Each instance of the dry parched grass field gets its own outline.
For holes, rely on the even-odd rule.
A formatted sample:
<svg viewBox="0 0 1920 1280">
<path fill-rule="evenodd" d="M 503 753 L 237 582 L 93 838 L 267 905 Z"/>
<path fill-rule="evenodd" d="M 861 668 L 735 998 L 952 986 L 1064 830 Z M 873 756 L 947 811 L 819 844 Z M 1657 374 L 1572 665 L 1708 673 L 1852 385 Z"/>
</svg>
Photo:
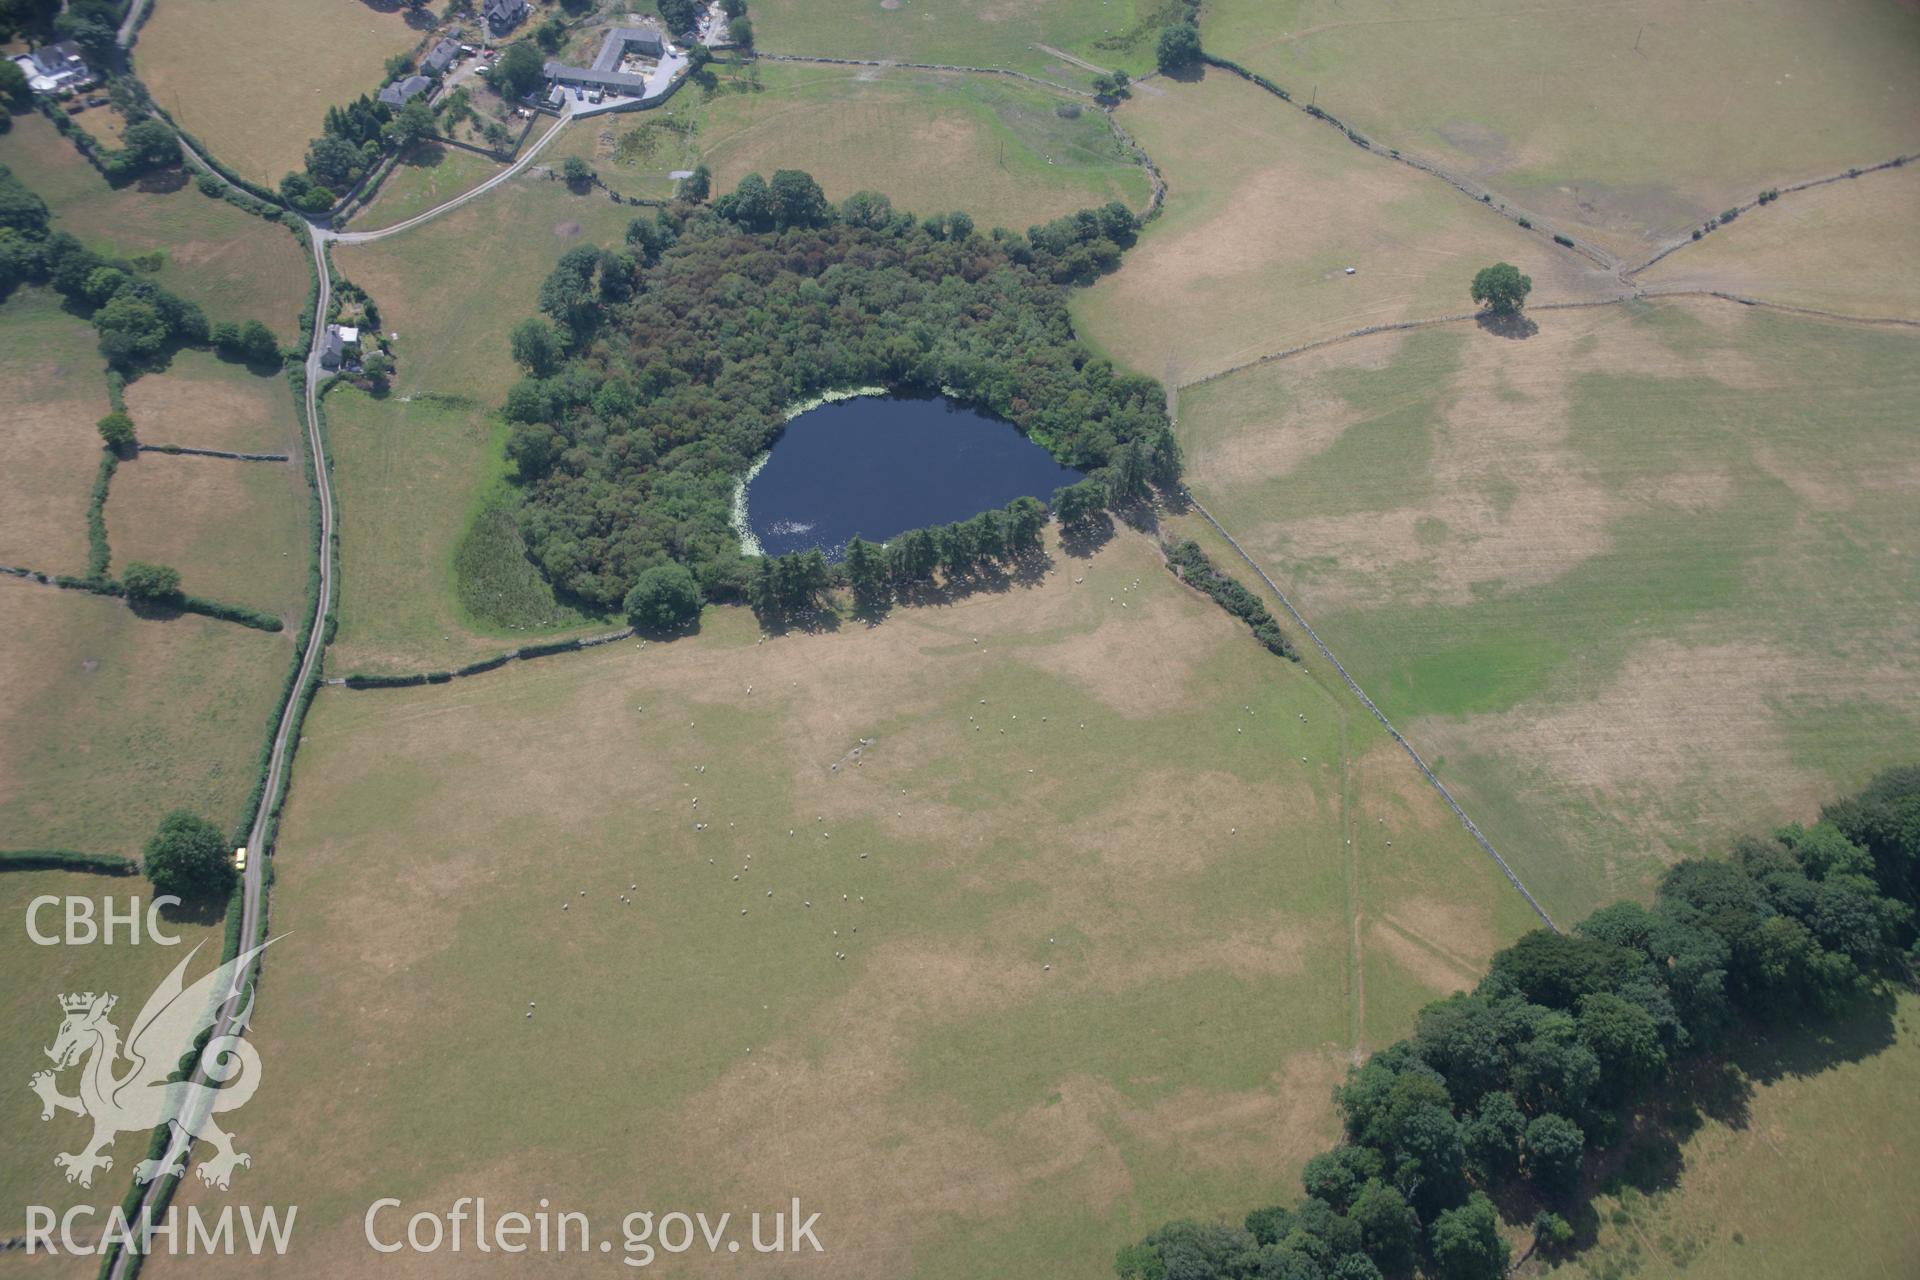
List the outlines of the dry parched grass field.
<svg viewBox="0 0 1920 1280">
<path fill-rule="evenodd" d="M 1661 302 L 1538 315 L 1539 333 L 1517 342 L 1465 325 L 1360 340 L 1187 390 L 1180 409 L 1193 489 L 1289 589 L 1363 685 L 1436 766 L 1535 892 L 1563 919 L 1646 888 L 1665 859 L 1720 848 L 1729 834 L 1809 816 L 1820 803 L 1908 756 L 1919 729 L 1920 471 L 1911 447 L 1920 355 L 1909 333 L 1755 313 L 1727 303 Z"/>
<path fill-rule="evenodd" d="M 520 1205 L 545 1194 L 610 1226 L 635 1205 L 745 1211 L 803 1198 L 838 1276 L 1104 1275 L 1115 1247 L 1164 1217 L 1281 1199 L 1300 1161 L 1334 1136 L 1329 1090 L 1353 1052 L 1399 1031 L 1407 1008 L 1464 984 L 1531 916 L 1400 754 L 1314 675 L 1263 652 L 1239 624 L 1169 576 L 1149 543 L 1125 533 L 1088 562 L 1062 558 L 1039 585 L 896 614 L 879 628 L 765 640 L 744 611 L 710 610 L 700 635 L 669 644 L 622 644 L 415 692 L 326 692 L 314 709 L 277 861 L 275 925 L 290 937 L 254 1033 L 276 1080 L 250 1104 L 240 1137 L 255 1155 L 245 1195 L 301 1203 L 298 1269 L 350 1272 L 368 1261 L 361 1218 L 377 1195 L 443 1206 L 462 1193 Z M 687 1259 L 691 1273 L 724 1271 L 731 1260 Z"/>
<path fill-rule="evenodd" d="M 379 89 L 386 58 L 413 50 L 422 36 L 408 24 L 408 7 L 365 4 L 289 5 L 273 0 L 174 0 L 157 4 L 141 28 L 135 54 L 139 74 L 158 104 L 239 174 L 273 188 L 287 172 L 301 168 L 307 142 L 320 132 L 326 109 Z"/>
<path fill-rule="evenodd" d="M 165 812 L 188 807 L 224 829 L 233 825 L 254 784 L 257 756 L 291 659 L 291 639 L 189 614 L 161 621 L 138 618 L 121 601 L 0 577 L 0 806 L 0 828 L 7 848 L 58 847 L 135 856 Z"/>
<path fill-rule="evenodd" d="M 1592 5 L 1543 5 L 1527 0 L 1209 0 L 1202 23 L 1206 48 L 1258 71 L 1372 138 L 1473 177 L 1515 201 L 1632 260 L 1764 189 L 1887 159 L 1920 145 L 1920 83 L 1911 73 L 1920 15 L 1912 5 L 1881 0 L 1838 0 L 1816 6 L 1789 0 L 1679 6 L 1648 0 Z"/>
<path fill-rule="evenodd" d="M 58 295 L 46 290 L 20 289 L 0 309 L 0 325 L 6 340 L 0 343 L 0 400 L 9 407 L 0 417 L 0 454 L 7 462 L 0 470 L 0 563 L 44 572 L 84 574 L 88 564 L 87 507 L 102 452 L 95 422 L 110 409 L 93 328 L 63 311 Z"/>
<path fill-rule="evenodd" d="M 1119 361 L 1178 386 L 1295 345 L 1378 324 L 1468 312 L 1470 279 L 1479 266 L 1498 260 L 1512 261 L 1533 278 L 1535 303 L 1619 296 L 1626 287 L 1589 261 L 1517 226 L 1435 179 L 1354 146 L 1340 133 L 1226 72 L 1210 71 L 1199 83 L 1156 82 L 1120 109 L 1117 117 L 1161 167 L 1171 189 L 1164 216 L 1148 227 L 1120 271 L 1074 297 L 1075 322 L 1085 335 Z"/>
<path fill-rule="evenodd" d="M 57 871 L 11 871 L 0 876 L 0 914 L 8 922 L 0 934 L 8 981 L 0 995 L 0 1017 L 9 1031 L 0 1044 L 0 1078 L 10 1082 L 9 1139 L 0 1152 L 0 1232 L 10 1239 L 25 1231 L 27 1205 L 48 1206 L 59 1214 L 76 1205 L 92 1205 L 97 1228 L 125 1193 L 133 1163 L 145 1157 L 145 1137 L 124 1133 L 114 1148 L 114 1169 L 97 1174 L 91 1189 L 69 1183 L 54 1162 L 55 1153 L 77 1151 L 92 1131 L 89 1120 L 62 1112 L 43 1124 L 39 1117 L 39 1100 L 25 1088 L 28 1078 L 51 1065 L 42 1050 L 53 1043 L 63 1015 L 58 996 L 76 991 L 110 991 L 121 999 L 114 1018 L 123 1029 L 161 979 L 198 944 L 205 943 L 189 972 L 196 975 L 207 970 L 209 951 L 218 956 L 222 920 L 171 910 L 163 914 L 162 929 L 181 938 L 178 946 L 154 945 L 145 933 L 145 912 L 153 894 L 145 879 Z M 93 898 L 96 921 L 103 920 L 109 898 L 114 911 L 123 915 L 138 897 L 142 919 L 140 945 L 126 945 L 126 927 L 121 926 L 114 945 L 36 945 L 25 928 L 29 903 L 38 896 Z M 36 1257 L 29 1265 L 20 1254 L 10 1252 L 8 1273 L 32 1276 L 93 1274 L 97 1267 L 82 1259 Z M 43 934 L 63 931 L 62 906 L 41 909 L 36 921 Z M 74 1090 L 70 1072 L 60 1080 L 64 1092 Z"/>
<path fill-rule="evenodd" d="M 665 111 L 582 120 L 554 145 L 554 155 L 577 153 L 590 160 L 610 187 L 623 193 L 665 198 L 673 193 L 668 174 L 704 162 L 712 168 L 716 192 L 731 190 L 746 173 L 798 167 L 812 174 L 835 202 L 860 189 L 885 192 L 897 207 L 923 215 L 956 210 L 968 212 L 983 230 L 999 224 L 1020 230 L 1060 215 L 1117 199 L 1140 211 L 1148 203 L 1149 180 L 1092 104 L 1003 79 L 912 70 L 793 65 L 756 63 L 759 90 L 722 93 L 703 103 L 693 90 L 679 95 Z"/>
<path fill-rule="evenodd" d="M 1910 165 L 1787 195 L 1671 255 L 1635 277 L 1649 290 L 1716 290 L 1793 305 L 1850 314 L 1920 320 L 1920 165 Z"/>
</svg>

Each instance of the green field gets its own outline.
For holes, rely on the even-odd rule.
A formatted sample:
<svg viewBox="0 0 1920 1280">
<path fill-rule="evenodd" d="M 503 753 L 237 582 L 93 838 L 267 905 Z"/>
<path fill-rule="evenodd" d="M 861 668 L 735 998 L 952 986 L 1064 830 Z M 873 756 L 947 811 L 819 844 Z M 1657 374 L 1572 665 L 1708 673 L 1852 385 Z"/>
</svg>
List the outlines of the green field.
<svg viewBox="0 0 1920 1280">
<path fill-rule="evenodd" d="M 1519 204 L 1633 259 L 1765 188 L 1877 162 L 1920 146 L 1920 82 L 1911 73 L 1920 11 L 1892 0 L 1842 0 L 1813 6 L 1793 0 L 1678 6 L 1642 0 L 1602 5 L 1541 5 L 1528 0 L 1209 0 L 1201 25 L 1207 49 L 1263 73 L 1375 139 L 1472 176 Z"/>
<path fill-rule="evenodd" d="M 110 410 L 93 328 L 64 311 L 60 298 L 49 290 L 19 289 L 0 308 L 0 400 L 10 407 L 0 418 L 0 454 L 7 462 L 0 470 L 0 563 L 52 573 L 84 574 L 88 564 L 87 507 L 101 458 L 101 442 L 94 423 Z"/>
<path fill-rule="evenodd" d="M 1192 489 L 1269 566 L 1372 695 L 1421 748 L 1551 911 L 1570 918 L 1616 896 L 1644 894 L 1663 860 L 1720 847 L 1727 834 L 1797 818 L 1910 754 L 1920 723 L 1919 503 L 1910 429 L 1920 388 L 1910 334 L 1749 312 L 1728 304 L 1660 303 L 1540 315 L 1537 335 L 1517 342 L 1466 325 L 1362 340 L 1186 390 L 1180 402 Z"/>
<path fill-rule="evenodd" d="M 818 1210 L 836 1276 L 1104 1275 L 1115 1247 L 1166 1215 L 1278 1199 L 1299 1162 L 1333 1135 L 1329 1088 L 1353 1052 L 1397 1034 L 1417 1003 L 1460 986 L 1532 917 L 1396 748 L 1322 678 L 1265 653 L 1237 622 L 1169 576 L 1150 544 L 1127 533 L 1089 561 L 1061 561 L 1039 586 L 897 613 L 881 627 L 764 641 L 744 610 L 710 610 L 697 637 L 669 644 L 625 643 L 419 691 L 325 693 L 312 712 L 277 862 L 275 924 L 301 939 L 256 1027 L 262 1055 L 283 1073 L 252 1105 L 248 1196 L 299 1198 L 307 1269 L 352 1269 L 370 1196 L 443 1197 L 454 1187 L 507 1201 L 555 1186 L 596 1216 L 641 1203 L 752 1207 L 796 1193 Z M 382 1084 L 341 1105 L 333 1089 L 348 1044 L 353 1068 Z"/>
<path fill-rule="evenodd" d="M 58 847 L 135 856 L 163 815 L 176 808 L 190 808 L 224 829 L 236 823 L 255 784 L 257 758 L 291 662 L 291 639 L 188 614 L 162 621 L 138 618 L 119 600 L 29 583 L 0 577 L 0 671 L 0 828 L 8 848 Z"/>
<path fill-rule="evenodd" d="M 412 671 L 454 666 L 512 648 L 533 638 L 521 631 L 485 622 L 463 605 L 457 559 L 482 501 L 504 472 L 503 436 L 492 408 L 456 398 L 418 397 L 408 404 L 375 399 L 350 387 L 339 387 L 326 400 L 328 439 L 344 501 L 340 516 L 343 587 L 339 630 L 328 661 L 334 673 Z M 541 634 L 582 625 L 588 620 L 553 603 L 552 590 L 525 560 L 524 547 L 510 517 L 493 559 L 522 564 L 527 582 L 513 603 L 496 601 L 493 616 L 510 615 Z"/>
<path fill-rule="evenodd" d="M 673 194 L 670 173 L 704 162 L 712 169 L 717 191 L 731 190 L 746 173 L 798 167 L 811 173 L 835 202 L 861 189 L 885 192 L 897 207 L 923 214 L 959 209 L 969 212 L 982 228 L 1003 225 L 1018 229 L 1082 208 L 1118 199 L 1141 211 L 1149 198 L 1148 179 L 1092 104 L 999 78 L 889 69 L 760 64 L 753 69 L 758 85 L 730 72 L 723 91 L 704 101 L 694 89 L 679 94 L 663 111 L 577 120 L 551 150 L 553 155 L 579 154 L 591 162 L 611 189 L 662 199 Z"/>
<path fill-rule="evenodd" d="M 39 116 L 23 114 L 0 142 L 0 161 L 47 202 L 55 217 L 54 229 L 70 232 L 98 252 L 131 257 L 161 251 L 163 260 L 151 277 L 157 284 L 199 304 L 213 321 L 260 319 L 288 344 L 296 339 L 301 312 L 307 307 L 311 278 L 305 247 L 290 232 L 197 191 L 186 169 L 165 172 L 116 190 Z"/>
<path fill-rule="evenodd" d="M 499 172 L 503 166 L 491 158 L 460 148 L 431 143 L 418 148 L 385 178 L 375 198 L 353 219 L 353 230 L 373 230 L 396 223 L 446 202 Z"/>
<path fill-rule="evenodd" d="M 182 939 L 177 947 L 154 944 L 145 934 L 145 913 L 153 892 L 144 877 L 118 877 L 62 871 L 11 871 L 0 875 L 0 910 L 7 922 L 0 950 L 8 977 L 0 1008 L 9 1032 L 0 1048 L 0 1070 L 14 1094 L 9 1139 L 0 1158 L 0 1233 L 13 1238 L 25 1228 L 24 1206 L 43 1205 L 60 1212 L 83 1203 L 96 1209 L 90 1224 L 97 1230 L 131 1184 L 131 1166 L 146 1155 L 146 1134 L 123 1134 L 113 1148 L 114 1168 L 97 1173 L 90 1189 L 68 1183 L 53 1161 L 55 1153 L 78 1151 L 91 1132 L 90 1121 L 62 1112 L 42 1123 L 39 1100 L 25 1087 L 30 1076 L 51 1066 L 42 1050 L 53 1043 L 63 1016 L 57 997 L 76 991 L 110 991 L 120 998 L 113 1020 L 124 1034 L 154 986 L 198 944 L 206 943 L 190 968 L 190 979 L 205 972 L 219 953 L 222 918 L 199 911 L 167 911 L 161 928 Z M 28 904 L 41 895 L 94 898 L 96 923 L 104 917 L 107 898 L 116 912 L 124 914 L 135 897 L 141 902 L 140 945 L 128 945 L 123 925 L 113 945 L 36 945 L 25 926 Z M 29 1267 L 19 1254 L 10 1254 L 10 1274 L 91 1274 L 95 1269 L 68 1259 L 35 1258 Z M 41 933 L 61 933 L 63 907 L 43 908 L 36 920 Z M 77 1074 L 70 1070 L 58 1079 L 63 1093 L 73 1094 Z"/>
<path fill-rule="evenodd" d="M 1060 82 L 1086 85 L 1096 72 L 1040 47 L 1044 45 L 1096 66 L 1142 74 L 1152 69 L 1154 48 L 1161 26 L 1178 19 L 1184 7 L 1175 0 L 903 0 L 891 9 L 878 0 L 760 0 L 750 10 L 758 49 L 773 53 L 1009 68 Z"/>
<path fill-rule="evenodd" d="M 1169 186 L 1164 215 L 1145 230 L 1119 271 L 1072 298 L 1076 326 L 1116 360 L 1176 386 L 1287 348 L 1368 326 L 1470 311 L 1469 285 L 1476 269 L 1498 260 L 1513 262 L 1533 278 L 1535 302 L 1617 296 L 1625 286 L 1592 262 L 1510 222 L 1428 175 L 1353 146 L 1342 134 L 1237 78 L 1214 70 L 1197 83 L 1155 82 L 1118 111 L 1118 118 L 1162 169 Z"/>
<path fill-rule="evenodd" d="M 320 133 L 326 109 L 379 89 L 387 57 L 413 51 L 423 38 L 409 21 L 415 10 L 395 5 L 348 4 L 317 6 L 286 5 L 273 0 L 157 0 L 133 51 L 136 70 L 158 104 L 223 162 L 249 180 L 273 188 L 287 172 L 300 169 L 308 141 Z"/>
</svg>

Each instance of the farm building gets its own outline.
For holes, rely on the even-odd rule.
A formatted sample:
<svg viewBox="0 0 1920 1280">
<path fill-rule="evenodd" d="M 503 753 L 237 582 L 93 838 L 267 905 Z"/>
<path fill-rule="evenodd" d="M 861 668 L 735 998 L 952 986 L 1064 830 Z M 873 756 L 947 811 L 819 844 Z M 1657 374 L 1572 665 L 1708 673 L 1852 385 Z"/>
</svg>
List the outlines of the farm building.
<svg viewBox="0 0 1920 1280">
<path fill-rule="evenodd" d="M 460 47 L 455 39 L 445 38 L 435 44 L 422 61 L 421 68 L 423 73 L 436 77 L 443 75 L 460 57 Z"/>
<path fill-rule="evenodd" d="M 612 27 L 607 33 L 590 67 L 573 67 L 551 60 L 542 68 L 554 88 L 565 86 L 578 90 L 597 91 L 628 97 L 645 98 L 665 87 L 658 83 L 661 60 L 667 55 L 668 45 L 659 31 L 651 26 Z"/>
<path fill-rule="evenodd" d="M 485 0 L 483 16 L 490 30 L 496 35 L 504 34 L 524 20 L 530 10 L 527 0 Z"/>
<path fill-rule="evenodd" d="M 377 96 L 380 102 L 397 109 L 430 88 L 433 82 L 430 78 L 424 75 L 415 74 L 389 84 L 381 90 Z"/>
<path fill-rule="evenodd" d="M 12 58 L 26 75 L 30 89 L 36 92 L 53 94 L 83 87 L 94 78 L 74 41 L 61 41 Z"/>
</svg>

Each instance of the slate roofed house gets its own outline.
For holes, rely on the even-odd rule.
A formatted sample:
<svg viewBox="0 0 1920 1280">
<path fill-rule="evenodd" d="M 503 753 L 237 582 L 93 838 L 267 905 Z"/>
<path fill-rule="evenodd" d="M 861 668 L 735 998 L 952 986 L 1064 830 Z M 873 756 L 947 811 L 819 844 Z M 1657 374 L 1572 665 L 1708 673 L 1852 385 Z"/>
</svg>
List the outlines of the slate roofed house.
<svg viewBox="0 0 1920 1280">
<path fill-rule="evenodd" d="M 383 88 L 377 96 L 379 101 L 393 108 L 398 109 L 431 87 L 433 81 L 426 76 L 415 74 L 390 84 Z"/>
<path fill-rule="evenodd" d="M 527 0 L 485 0 L 483 16 L 490 30 L 496 35 L 504 34 L 525 19 L 529 10 Z"/>
<path fill-rule="evenodd" d="M 15 59 L 27 75 L 30 88 L 36 92 L 54 93 L 85 84 L 93 78 L 76 43 L 69 40 L 42 47 Z"/>
<path fill-rule="evenodd" d="M 440 40 L 425 57 L 421 64 L 422 71 L 431 76 L 441 76 L 457 61 L 460 55 L 459 45 L 456 40 L 450 38 Z"/>
</svg>

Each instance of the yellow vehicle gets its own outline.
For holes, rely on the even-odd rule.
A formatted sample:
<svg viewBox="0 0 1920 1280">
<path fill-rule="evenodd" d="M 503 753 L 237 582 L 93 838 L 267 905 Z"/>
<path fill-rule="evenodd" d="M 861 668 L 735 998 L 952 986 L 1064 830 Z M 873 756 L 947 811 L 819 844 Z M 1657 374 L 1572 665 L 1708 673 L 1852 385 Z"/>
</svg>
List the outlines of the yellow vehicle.
<svg viewBox="0 0 1920 1280">
<path fill-rule="evenodd" d="M 244 873 L 247 867 L 248 855 L 248 847 L 242 846 L 236 849 L 232 859 L 235 870 Z"/>
</svg>

